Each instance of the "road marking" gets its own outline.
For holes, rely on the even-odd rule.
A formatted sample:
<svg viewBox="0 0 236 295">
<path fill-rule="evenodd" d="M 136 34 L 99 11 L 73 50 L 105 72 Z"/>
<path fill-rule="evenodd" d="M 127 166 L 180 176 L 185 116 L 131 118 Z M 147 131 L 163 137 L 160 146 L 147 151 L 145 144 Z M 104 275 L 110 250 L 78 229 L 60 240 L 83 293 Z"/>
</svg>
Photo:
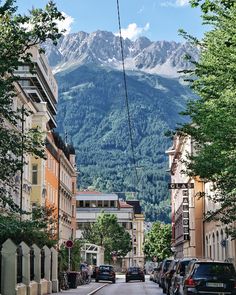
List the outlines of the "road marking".
<svg viewBox="0 0 236 295">
<path fill-rule="evenodd" d="M 103 285 L 94 290 L 87 295 L 92 295 L 96 293 L 98 291 L 104 287 L 108 285 L 108 283 L 107 283 Z"/>
</svg>

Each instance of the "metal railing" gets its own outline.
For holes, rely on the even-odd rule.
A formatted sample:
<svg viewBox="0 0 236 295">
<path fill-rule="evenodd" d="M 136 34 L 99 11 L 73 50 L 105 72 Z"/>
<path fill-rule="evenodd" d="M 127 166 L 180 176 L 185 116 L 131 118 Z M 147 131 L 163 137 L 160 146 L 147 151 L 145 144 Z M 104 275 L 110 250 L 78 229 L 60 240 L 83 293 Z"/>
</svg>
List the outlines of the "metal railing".
<svg viewBox="0 0 236 295">
<path fill-rule="evenodd" d="M 17 248 L 16 252 L 17 256 L 17 283 L 22 283 L 23 277 L 23 269 L 22 265 L 23 263 L 23 256 L 22 247 L 19 245 Z"/>
<path fill-rule="evenodd" d="M 33 281 L 35 276 L 34 269 L 35 264 L 34 261 L 35 257 L 34 250 L 31 246 L 30 251 L 30 280 Z"/>
<path fill-rule="evenodd" d="M 45 253 L 44 249 L 41 249 L 41 279 L 45 278 Z"/>
</svg>

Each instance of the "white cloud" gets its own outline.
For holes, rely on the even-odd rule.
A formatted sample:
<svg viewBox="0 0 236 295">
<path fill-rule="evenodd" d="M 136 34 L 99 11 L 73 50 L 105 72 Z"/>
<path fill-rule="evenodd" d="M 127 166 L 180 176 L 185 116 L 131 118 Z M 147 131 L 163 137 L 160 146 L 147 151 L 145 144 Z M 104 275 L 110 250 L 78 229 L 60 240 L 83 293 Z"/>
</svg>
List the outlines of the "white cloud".
<svg viewBox="0 0 236 295">
<path fill-rule="evenodd" d="M 73 18 L 65 13 L 66 12 L 62 12 L 62 16 L 63 15 L 65 19 L 61 21 L 57 21 L 57 26 L 58 24 L 59 31 L 64 30 L 66 30 L 64 34 L 69 34 L 71 30 L 71 26 L 74 21 L 74 18 Z"/>
<path fill-rule="evenodd" d="M 143 27 L 138 27 L 136 23 L 130 23 L 127 28 L 122 28 L 121 30 L 121 34 L 124 39 L 127 38 L 132 39 L 130 40 L 135 40 L 140 36 L 142 35 L 149 30 L 150 26 L 150 24 L 148 23 Z M 119 35 L 119 33 L 115 33 L 115 35 Z"/>
<path fill-rule="evenodd" d="M 175 7 L 183 7 L 189 5 L 189 0 L 166 0 L 162 2 L 161 5 L 161 6 L 168 7 L 170 6 Z"/>
<path fill-rule="evenodd" d="M 189 0 L 176 0 L 176 5 L 179 6 L 185 6 L 189 4 Z"/>
</svg>

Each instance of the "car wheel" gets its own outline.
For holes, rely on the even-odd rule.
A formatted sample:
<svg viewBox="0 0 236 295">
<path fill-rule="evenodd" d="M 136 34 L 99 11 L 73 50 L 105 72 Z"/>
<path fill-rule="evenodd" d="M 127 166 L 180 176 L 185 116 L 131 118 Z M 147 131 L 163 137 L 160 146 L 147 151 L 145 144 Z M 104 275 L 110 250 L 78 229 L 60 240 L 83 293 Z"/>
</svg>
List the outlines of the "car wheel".
<svg viewBox="0 0 236 295">
<path fill-rule="evenodd" d="M 98 278 L 97 280 L 96 278 L 95 282 L 99 282 Z"/>
<path fill-rule="evenodd" d="M 111 282 L 114 284 L 115 284 L 116 280 L 115 279 Z"/>
<path fill-rule="evenodd" d="M 130 280 L 126 279 L 126 283 L 130 282 L 128 281 Z"/>
<path fill-rule="evenodd" d="M 144 282 L 145 282 L 145 279 L 141 280 Z"/>
</svg>

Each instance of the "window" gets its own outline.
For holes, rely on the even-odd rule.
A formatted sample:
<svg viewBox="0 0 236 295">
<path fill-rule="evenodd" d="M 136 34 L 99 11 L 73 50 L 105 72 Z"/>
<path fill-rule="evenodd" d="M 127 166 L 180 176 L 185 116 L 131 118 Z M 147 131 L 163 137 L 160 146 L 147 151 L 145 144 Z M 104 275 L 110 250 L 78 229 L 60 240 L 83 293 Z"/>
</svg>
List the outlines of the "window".
<svg viewBox="0 0 236 295">
<path fill-rule="evenodd" d="M 102 201 L 100 199 L 98 202 L 98 207 L 102 207 Z"/>
<path fill-rule="evenodd" d="M 90 207 L 90 201 L 85 201 L 85 206 L 86 208 Z"/>
<path fill-rule="evenodd" d="M 38 166 L 37 164 L 33 164 L 32 167 L 32 183 L 33 185 L 37 185 L 38 183 Z"/>
<path fill-rule="evenodd" d="M 108 201 L 104 201 L 104 207 L 108 207 Z"/>
<path fill-rule="evenodd" d="M 84 202 L 83 201 L 79 201 L 79 207 L 84 207 Z"/>
<path fill-rule="evenodd" d="M 115 201 L 110 201 L 110 207 L 115 207 Z"/>
</svg>

